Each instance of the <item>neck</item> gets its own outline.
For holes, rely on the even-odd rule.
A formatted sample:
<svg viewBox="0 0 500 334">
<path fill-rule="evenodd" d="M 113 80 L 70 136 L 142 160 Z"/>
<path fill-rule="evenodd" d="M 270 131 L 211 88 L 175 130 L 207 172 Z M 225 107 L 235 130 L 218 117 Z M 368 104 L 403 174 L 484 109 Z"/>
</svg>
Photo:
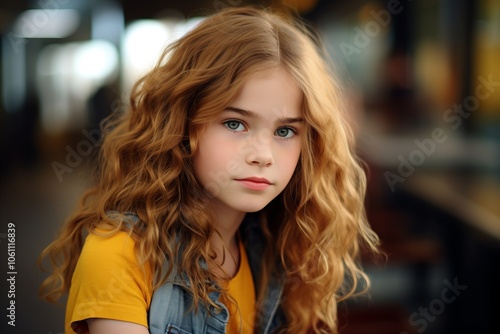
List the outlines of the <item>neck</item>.
<svg viewBox="0 0 500 334">
<path fill-rule="evenodd" d="M 215 239 L 221 239 L 228 246 L 235 242 L 236 233 L 244 218 L 247 213 L 244 212 L 233 210 L 222 205 L 217 205 L 220 203 L 211 203 L 211 207 L 215 215 L 214 217 L 215 221 L 214 221 L 216 230 L 221 234 Z"/>
<path fill-rule="evenodd" d="M 246 213 L 243 212 L 232 210 L 224 206 L 218 206 L 216 202 L 211 207 L 215 215 L 215 229 L 219 232 L 213 234 L 210 241 L 216 253 L 216 263 L 222 266 L 224 272 L 220 272 L 215 268 L 211 268 L 224 277 L 233 277 L 237 272 L 239 264 L 239 249 L 236 236 L 237 231 Z"/>
</svg>

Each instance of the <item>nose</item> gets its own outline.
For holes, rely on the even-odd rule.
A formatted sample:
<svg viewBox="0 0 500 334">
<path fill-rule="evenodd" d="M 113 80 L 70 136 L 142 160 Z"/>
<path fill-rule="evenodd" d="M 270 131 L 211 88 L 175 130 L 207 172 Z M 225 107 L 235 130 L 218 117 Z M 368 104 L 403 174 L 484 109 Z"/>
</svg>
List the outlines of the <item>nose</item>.
<svg viewBox="0 0 500 334">
<path fill-rule="evenodd" d="M 255 165 L 261 167 L 267 167 L 271 166 L 274 162 L 273 151 L 272 153 L 271 143 L 267 141 L 265 142 L 260 142 L 256 139 L 250 149 L 247 150 L 246 158 L 246 162 L 250 165 Z"/>
</svg>

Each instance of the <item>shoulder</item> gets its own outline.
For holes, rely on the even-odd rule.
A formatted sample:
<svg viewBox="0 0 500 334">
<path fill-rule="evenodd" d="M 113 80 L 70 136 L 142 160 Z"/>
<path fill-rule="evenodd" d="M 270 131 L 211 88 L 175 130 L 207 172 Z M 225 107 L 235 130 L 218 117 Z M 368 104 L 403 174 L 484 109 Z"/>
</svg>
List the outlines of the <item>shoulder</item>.
<svg viewBox="0 0 500 334">
<path fill-rule="evenodd" d="M 128 233 L 121 231 L 111 235 L 103 230 L 97 230 L 87 236 L 86 240 L 76 267 L 75 274 L 83 275 L 89 280 L 103 280 L 108 281 L 113 279 L 125 282 L 131 280 L 143 283 L 150 278 L 149 265 L 140 263 L 136 255 L 135 248 L 135 243 L 133 239 Z"/>
<path fill-rule="evenodd" d="M 97 256 L 101 259 L 124 258 L 133 260 L 135 257 L 134 252 L 135 242 L 129 234 L 123 231 L 112 234 L 109 232 L 98 229 L 90 233 L 86 238 L 80 258 L 83 260 L 88 257 L 92 258 Z"/>
<path fill-rule="evenodd" d="M 152 283 L 150 270 L 147 264 L 142 265 L 137 259 L 135 252 L 135 241 L 125 232 L 120 232 L 107 236 L 99 230 L 88 235 L 74 271 L 71 283 L 66 312 L 67 324 L 75 325 L 86 319 L 98 318 L 132 322 L 147 327 L 147 311 L 150 305 L 152 294 Z"/>
</svg>

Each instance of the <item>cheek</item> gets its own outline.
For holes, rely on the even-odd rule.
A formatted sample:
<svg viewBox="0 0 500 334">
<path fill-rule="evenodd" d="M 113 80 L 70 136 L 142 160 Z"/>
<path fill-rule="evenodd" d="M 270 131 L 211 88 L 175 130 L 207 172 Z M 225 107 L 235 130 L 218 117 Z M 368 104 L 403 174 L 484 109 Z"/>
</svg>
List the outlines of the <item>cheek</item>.
<svg viewBox="0 0 500 334">
<path fill-rule="evenodd" d="M 293 167 L 289 168 L 291 169 L 290 174 L 291 172 L 290 177 L 292 173 L 293 174 L 298 164 L 300 157 L 300 151 L 301 150 L 297 151 L 292 160 L 290 164 Z"/>
<path fill-rule="evenodd" d="M 205 182 L 209 181 L 210 177 L 222 171 L 227 169 L 227 165 L 234 159 L 234 154 L 232 146 L 227 140 L 219 140 L 215 137 L 211 137 L 210 140 L 201 141 L 198 147 L 198 149 L 193 159 L 195 175 L 200 181 Z"/>
<path fill-rule="evenodd" d="M 281 158 L 280 160 L 282 161 L 281 165 L 279 169 L 282 171 L 284 177 L 286 175 L 287 178 L 291 178 L 295 170 L 299 160 L 301 152 L 300 145 L 291 148 L 281 153 Z"/>
</svg>

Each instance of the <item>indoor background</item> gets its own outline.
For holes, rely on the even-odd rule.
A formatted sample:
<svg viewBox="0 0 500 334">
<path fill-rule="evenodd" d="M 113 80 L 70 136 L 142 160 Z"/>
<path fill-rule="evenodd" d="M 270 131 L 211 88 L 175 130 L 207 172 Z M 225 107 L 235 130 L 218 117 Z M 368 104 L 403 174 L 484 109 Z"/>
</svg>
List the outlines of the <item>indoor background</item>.
<svg viewBox="0 0 500 334">
<path fill-rule="evenodd" d="M 205 16 L 223 7 L 251 4 L 294 8 L 306 22 L 319 31 L 344 87 L 350 117 L 357 136 L 357 150 L 365 161 L 369 180 L 366 204 L 370 222 L 381 238 L 386 258 L 363 257 L 363 264 L 372 280 L 371 294 L 340 304 L 340 334 L 471 333 L 500 333 L 500 286 L 500 60 L 500 0 L 361 0 L 339 1 L 315 0 L 252 1 L 236 0 L 137 1 L 97 0 L 0 0 L 0 156 L 0 238 L 2 278 L 1 333 L 63 333 L 64 308 L 46 303 L 37 296 L 38 287 L 45 274 L 35 266 L 39 253 L 54 237 L 57 230 L 76 205 L 79 197 L 90 182 L 90 174 L 100 142 L 99 122 L 113 111 L 126 108 L 127 96 L 132 84 L 151 67 L 164 46 L 193 27 Z M 15 228 L 15 262 L 8 261 L 9 228 Z M 9 306 L 15 300 L 15 327 L 8 325 Z M 15 297 L 9 294 L 12 275 L 15 279 Z"/>
</svg>

